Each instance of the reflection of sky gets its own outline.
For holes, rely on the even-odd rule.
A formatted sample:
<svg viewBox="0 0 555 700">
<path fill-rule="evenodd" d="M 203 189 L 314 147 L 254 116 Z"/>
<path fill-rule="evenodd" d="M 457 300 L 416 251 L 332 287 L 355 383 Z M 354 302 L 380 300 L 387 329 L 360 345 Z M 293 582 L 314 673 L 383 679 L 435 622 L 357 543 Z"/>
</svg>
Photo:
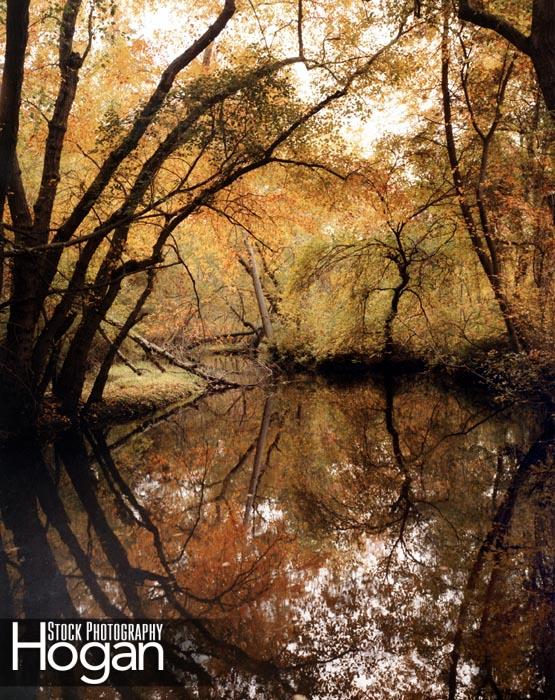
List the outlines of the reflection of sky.
<svg viewBox="0 0 555 700">
<path fill-rule="evenodd" d="M 389 553 L 389 544 L 385 538 L 365 537 L 359 548 L 346 559 L 330 560 L 330 565 L 321 567 L 304 584 L 305 596 L 290 602 L 302 629 L 308 627 L 310 641 L 306 648 L 295 642 L 287 648 L 299 658 L 311 659 L 318 648 L 322 657 L 338 654 L 340 658 L 332 659 L 318 669 L 321 684 L 332 683 L 334 678 L 349 673 L 355 688 L 371 693 L 371 697 L 398 698 L 401 690 L 405 693 L 423 692 L 428 697 L 441 697 L 442 687 L 438 673 L 443 659 L 441 646 L 434 656 L 423 656 L 414 649 L 405 653 L 387 650 L 388 645 L 405 647 L 406 641 L 397 636 L 387 641 L 387 618 L 391 619 L 392 628 L 398 625 L 400 616 L 416 619 L 432 607 L 437 617 L 438 629 L 448 629 L 456 598 L 449 593 L 437 599 L 411 590 L 412 577 L 422 573 L 418 566 L 406 556 L 401 548 L 396 551 L 397 561 L 411 572 L 411 577 L 386 577 L 383 567 L 384 557 Z M 340 645 L 335 645 L 336 637 L 348 642 L 350 633 L 360 627 L 356 636 L 362 640 L 356 650 L 343 655 Z M 418 535 L 414 532 L 408 544 L 422 561 L 426 559 L 423 542 L 418 549 Z M 389 590 L 389 596 L 403 602 L 403 607 L 392 611 L 385 604 L 383 585 Z M 356 606 L 336 604 L 332 607 L 326 603 L 331 594 L 334 601 L 356 600 Z"/>
<path fill-rule="evenodd" d="M 182 586 L 192 585 L 195 592 L 213 591 L 242 560 L 247 562 L 279 533 L 288 541 L 267 570 L 261 570 L 263 592 L 238 610 L 201 607 L 211 617 L 215 635 L 233 641 L 256 657 L 271 658 L 287 667 L 305 661 L 307 666 L 287 674 L 306 674 L 314 690 L 311 700 L 359 700 L 362 692 L 377 700 L 413 696 L 439 699 L 445 697 L 443 682 L 463 589 L 479 543 L 490 523 L 491 499 L 483 496 L 495 473 L 498 453 L 504 448 L 509 426 L 522 451 L 527 450 L 525 436 L 534 426 L 532 415 L 497 415 L 470 432 L 441 440 L 469 423 L 469 416 L 483 416 L 484 408 L 462 395 L 449 411 L 434 412 L 432 407 L 445 397 L 444 391 L 423 378 L 406 383 L 393 399 L 393 418 L 415 485 L 421 478 L 428 482 L 425 496 L 437 500 L 434 508 L 419 503 L 419 517 L 406 523 L 402 544 L 398 542 L 399 522 L 371 535 L 364 531 L 370 510 L 373 524 L 381 518 L 388 520 L 401 483 L 385 425 L 384 396 L 379 381 L 342 388 L 302 383 L 279 386 L 272 400 L 272 414 L 262 451 L 264 458 L 248 532 L 241 528 L 252 479 L 254 448 L 238 468 L 238 457 L 261 437 L 261 419 L 266 402 L 263 390 L 249 391 L 241 402 L 235 392 L 213 397 L 141 433 L 112 453 L 120 476 L 131 492 L 122 496 L 128 515 L 114 507 L 114 482 L 110 488 L 100 463 L 93 466 L 97 477 L 96 499 L 131 566 L 122 559 L 118 570 L 105 558 L 106 542 L 92 529 L 63 472 L 57 490 L 67 509 L 68 521 L 80 542 L 87 543 L 94 570 L 107 597 L 120 605 L 124 582 L 137 588 L 139 597 L 162 617 L 174 609 L 162 583 L 169 572 L 163 568 L 152 532 L 145 527 L 145 516 L 156 525 L 171 572 Z M 304 494 L 310 490 L 336 507 L 340 497 L 352 499 L 362 524 L 359 532 L 320 527 L 299 499 L 299 488 Z M 80 614 L 89 614 L 95 603 L 70 554 L 50 526 L 48 536 Z M 242 689 L 265 700 L 283 696 L 263 695 L 247 669 L 237 669 Z M 462 686 L 472 683 L 477 671 L 465 653 L 458 672 Z M 512 596 L 522 596 L 518 589 L 521 563 L 511 568 Z M 200 649 L 196 658 L 212 671 L 216 657 Z M 183 547 L 198 515 L 201 522 L 189 548 Z M 425 464 L 419 461 L 423 433 L 428 439 Z M 227 697 L 225 669 L 221 678 L 222 697 Z M 154 576 L 134 578 L 135 567 Z M 442 481 L 447 472 L 450 481 L 447 499 Z M 12 557 L 10 536 L 4 540 Z M 230 522 L 239 526 L 225 530 Z"/>
</svg>

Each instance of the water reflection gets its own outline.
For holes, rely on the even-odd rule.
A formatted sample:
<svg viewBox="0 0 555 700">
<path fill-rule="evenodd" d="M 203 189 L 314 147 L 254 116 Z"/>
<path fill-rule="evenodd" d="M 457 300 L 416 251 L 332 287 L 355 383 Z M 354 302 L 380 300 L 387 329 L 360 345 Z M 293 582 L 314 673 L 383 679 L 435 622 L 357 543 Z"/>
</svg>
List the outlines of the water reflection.
<svg viewBox="0 0 555 700">
<path fill-rule="evenodd" d="M 132 617 L 178 618 L 187 621 L 187 637 L 176 642 L 170 665 L 184 688 L 159 691 L 157 697 L 290 699 L 296 692 L 310 698 L 549 698 L 555 695 L 555 591 L 552 426 L 531 409 L 495 410 L 480 399 L 422 376 L 416 379 L 381 379 L 344 387 L 312 382 L 285 383 L 269 393 L 262 390 L 228 392 L 148 426 L 128 426 L 101 432 L 67 434 L 53 446 L 26 443 L 2 451 L 4 482 L 0 495 L 0 603 L 3 617 Z M 153 691 L 96 689 L 93 697 L 154 697 Z"/>
</svg>

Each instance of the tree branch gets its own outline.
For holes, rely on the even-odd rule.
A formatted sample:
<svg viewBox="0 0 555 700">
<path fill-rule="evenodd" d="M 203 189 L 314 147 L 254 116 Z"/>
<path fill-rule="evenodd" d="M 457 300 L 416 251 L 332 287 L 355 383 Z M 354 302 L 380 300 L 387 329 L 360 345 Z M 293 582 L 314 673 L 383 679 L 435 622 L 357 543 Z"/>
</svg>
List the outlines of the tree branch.
<svg viewBox="0 0 555 700">
<path fill-rule="evenodd" d="M 223 30 L 236 11 L 235 0 L 225 0 L 223 8 L 216 19 L 200 37 L 195 41 L 164 70 L 157 86 L 146 103 L 137 116 L 130 130 L 119 145 L 108 156 L 94 179 L 69 217 L 59 229 L 54 239 L 55 243 L 68 241 L 84 220 L 124 159 L 135 149 L 160 109 L 178 74 L 206 49 Z M 44 294 L 55 273 L 63 249 L 48 251 L 44 263 L 45 283 L 41 291 Z"/>
<path fill-rule="evenodd" d="M 501 17 L 481 9 L 477 9 L 472 6 L 469 0 L 459 0 L 458 15 L 459 19 L 470 22 L 481 27 L 492 30 L 507 40 L 522 52 L 529 56 L 531 55 L 532 47 L 530 38 L 526 36 L 515 27 Z"/>
</svg>

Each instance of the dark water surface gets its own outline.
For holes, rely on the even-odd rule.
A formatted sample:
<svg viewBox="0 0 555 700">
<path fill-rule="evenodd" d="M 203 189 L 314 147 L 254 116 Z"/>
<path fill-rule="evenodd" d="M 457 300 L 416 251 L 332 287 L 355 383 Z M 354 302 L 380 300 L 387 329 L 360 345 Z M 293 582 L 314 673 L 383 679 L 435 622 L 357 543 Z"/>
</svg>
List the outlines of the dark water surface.
<svg viewBox="0 0 555 700">
<path fill-rule="evenodd" d="M 376 379 L 341 387 L 310 380 L 282 384 L 271 390 L 234 391 L 208 398 L 146 428 L 132 425 L 94 433 L 69 433 L 54 445 L 40 448 L 30 442 L 2 452 L 0 591 L 1 617 L 120 617 L 189 619 L 172 667 L 183 688 L 122 691 L 124 697 L 289 700 L 299 694 L 311 699 L 555 698 L 554 462 L 541 413 L 531 408 L 494 409 L 478 396 L 424 377 Z M 116 690 L 96 688 L 79 691 L 38 690 L 38 697 L 119 697 Z"/>
</svg>

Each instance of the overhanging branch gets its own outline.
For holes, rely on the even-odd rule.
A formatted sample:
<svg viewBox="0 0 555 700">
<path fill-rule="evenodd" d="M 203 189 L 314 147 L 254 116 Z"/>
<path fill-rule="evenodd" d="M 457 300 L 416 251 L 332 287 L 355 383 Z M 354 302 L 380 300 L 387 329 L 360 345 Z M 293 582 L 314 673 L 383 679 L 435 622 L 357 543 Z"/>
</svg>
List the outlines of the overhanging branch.
<svg viewBox="0 0 555 700">
<path fill-rule="evenodd" d="M 470 0 L 459 0 L 458 11 L 458 15 L 459 19 L 470 22 L 481 27 L 492 30 L 507 40 L 522 52 L 530 57 L 532 49 L 530 38 L 526 36 L 515 27 L 504 19 L 494 14 L 481 9 L 474 8 L 471 4 Z"/>
</svg>

